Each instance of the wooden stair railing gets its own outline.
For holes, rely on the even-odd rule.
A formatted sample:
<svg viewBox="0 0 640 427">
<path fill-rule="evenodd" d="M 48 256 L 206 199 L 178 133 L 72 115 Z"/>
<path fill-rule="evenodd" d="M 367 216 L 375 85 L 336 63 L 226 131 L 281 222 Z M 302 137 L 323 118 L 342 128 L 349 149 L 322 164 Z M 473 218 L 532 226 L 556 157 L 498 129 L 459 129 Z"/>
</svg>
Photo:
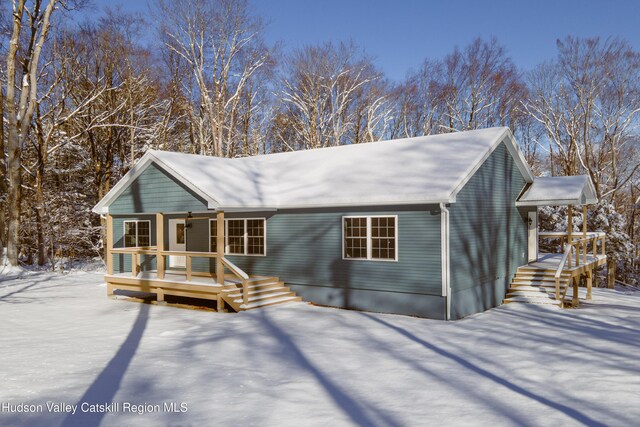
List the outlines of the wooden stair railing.
<svg viewBox="0 0 640 427">
<path fill-rule="evenodd" d="M 569 258 L 573 248 L 571 244 L 565 244 L 565 250 L 563 256 L 554 276 L 555 280 L 555 296 L 556 300 L 560 300 L 560 278 L 563 270 L 566 263 Z"/>
<path fill-rule="evenodd" d="M 243 303 L 244 305 L 248 304 L 249 294 L 248 285 L 248 281 L 249 277 L 248 274 L 234 264 L 223 256 L 221 259 L 223 265 L 230 270 L 232 274 L 242 281 L 242 291 Z M 224 278 L 224 272 L 225 271 L 221 272 Z"/>
</svg>

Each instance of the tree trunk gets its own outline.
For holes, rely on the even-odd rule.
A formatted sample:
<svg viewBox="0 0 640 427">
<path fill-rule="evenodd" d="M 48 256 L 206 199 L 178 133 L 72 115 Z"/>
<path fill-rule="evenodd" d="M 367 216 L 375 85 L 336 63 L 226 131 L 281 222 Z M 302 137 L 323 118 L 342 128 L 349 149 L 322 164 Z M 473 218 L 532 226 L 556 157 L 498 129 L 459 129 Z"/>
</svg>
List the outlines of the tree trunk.
<svg viewBox="0 0 640 427">
<path fill-rule="evenodd" d="M 35 197 L 36 207 L 36 218 L 37 240 L 38 253 L 37 260 L 38 265 L 41 266 L 45 264 L 47 259 L 47 250 L 45 242 L 45 235 L 44 231 L 45 223 L 45 217 L 46 213 L 44 205 L 44 193 L 43 189 L 44 171 L 44 162 L 40 161 L 36 177 L 36 193 Z"/>
<path fill-rule="evenodd" d="M 4 249 L 6 245 L 6 215 L 5 215 L 7 191 L 6 178 L 5 147 L 4 140 L 4 120 L 1 119 L 4 117 L 4 101 L 2 87 L 0 83 L 0 261 L 2 261 L 4 257 Z"/>
<path fill-rule="evenodd" d="M 609 289 L 613 289 L 615 286 L 615 274 L 616 266 L 615 261 L 609 259 L 607 262 L 607 285 Z"/>
<path fill-rule="evenodd" d="M 11 125 L 8 134 L 8 142 L 7 146 L 8 156 L 9 186 L 8 193 L 8 224 L 7 247 L 7 257 L 10 263 L 15 266 L 18 266 L 19 244 L 21 205 L 21 177 L 21 162 L 19 137 L 17 129 Z"/>
</svg>

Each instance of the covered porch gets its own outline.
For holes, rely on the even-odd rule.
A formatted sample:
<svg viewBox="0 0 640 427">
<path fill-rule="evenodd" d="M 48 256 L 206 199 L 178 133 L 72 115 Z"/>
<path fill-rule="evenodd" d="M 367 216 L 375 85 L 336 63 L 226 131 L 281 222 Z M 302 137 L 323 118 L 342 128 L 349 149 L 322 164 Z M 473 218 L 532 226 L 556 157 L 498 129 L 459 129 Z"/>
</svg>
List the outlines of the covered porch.
<svg viewBox="0 0 640 427">
<path fill-rule="evenodd" d="M 123 290 L 156 294 L 158 302 L 164 303 L 166 295 L 216 301 L 216 308 L 220 311 L 226 311 L 231 307 L 235 312 L 279 303 L 300 300 L 277 277 L 249 275 L 225 256 L 225 211 L 217 211 L 214 216 L 194 216 L 190 211 L 180 215 L 172 214 L 168 221 L 164 213 L 155 213 L 155 245 L 129 247 L 114 247 L 114 218 L 111 214 L 106 217 L 107 226 L 106 255 L 107 273 L 105 277 L 109 295 L 113 295 L 116 290 Z M 215 220 L 215 233 L 210 248 L 215 251 L 200 251 L 186 250 L 186 240 L 192 225 L 197 221 L 205 221 L 208 230 L 210 220 Z M 153 240 L 151 236 L 135 242 L 143 241 L 151 244 Z M 114 261 L 119 259 L 118 270 L 114 270 Z M 123 239 L 123 245 L 127 246 L 126 229 Z M 149 234 L 152 228 L 149 224 Z"/>
<path fill-rule="evenodd" d="M 523 302 L 560 305 L 561 307 L 569 305 L 575 307 L 579 305 L 579 286 L 582 282 L 586 287 L 586 299 L 591 300 L 594 277 L 594 270 L 598 267 L 606 264 L 606 235 L 602 232 L 587 231 L 588 205 L 597 203 L 595 192 L 589 178 L 585 176 L 574 176 L 570 177 L 551 177 L 537 178 L 531 186 L 525 190 L 516 204 L 523 207 L 536 206 L 535 216 L 529 216 L 529 263 L 519 267 L 504 302 Z M 541 206 L 568 206 L 567 231 L 563 232 L 539 231 L 537 209 Z M 575 230 L 573 222 L 573 206 L 582 206 L 582 231 Z M 559 252 L 553 253 L 539 251 L 541 241 L 558 248 Z"/>
</svg>

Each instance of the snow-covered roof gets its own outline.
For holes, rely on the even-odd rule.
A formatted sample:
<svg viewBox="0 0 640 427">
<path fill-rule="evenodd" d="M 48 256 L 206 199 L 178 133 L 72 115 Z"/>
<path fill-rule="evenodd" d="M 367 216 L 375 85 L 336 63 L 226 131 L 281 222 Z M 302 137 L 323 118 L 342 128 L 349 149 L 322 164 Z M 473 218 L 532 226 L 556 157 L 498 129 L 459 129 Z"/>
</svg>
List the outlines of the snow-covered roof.
<svg viewBox="0 0 640 427">
<path fill-rule="evenodd" d="M 592 204 L 597 203 L 597 198 L 595 190 L 591 180 L 588 175 L 581 175 L 577 176 L 537 177 L 516 203 L 517 206 L 576 205 Z"/>
<path fill-rule="evenodd" d="M 111 202 L 152 162 L 164 169 L 206 200 L 210 209 L 268 209 L 409 204 L 448 203 L 454 202 L 458 192 L 499 144 L 503 141 L 528 183 L 533 181 L 533 176 L 507 127 L 486 129 L 344 146 L 231 159 L 152 150 L 148 151 L 136 165 L 94 208 L 94 212 L 106 213 Z"/>
</svg>

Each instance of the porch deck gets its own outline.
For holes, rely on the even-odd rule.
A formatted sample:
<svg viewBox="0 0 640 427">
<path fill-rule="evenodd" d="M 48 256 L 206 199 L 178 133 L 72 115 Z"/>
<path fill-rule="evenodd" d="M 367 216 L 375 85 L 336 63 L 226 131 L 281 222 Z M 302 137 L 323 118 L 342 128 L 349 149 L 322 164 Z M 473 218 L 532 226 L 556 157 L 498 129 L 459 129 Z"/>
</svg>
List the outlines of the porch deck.
<svg viewBox="0 0 640 427">
<path fill-rule="evenodd" d="M 165 271 L 160 277 L 157 271 L 141 271 L 135 276 L 128 272 L 108 274 L 104 276 L 107 286 L 107 295 L 113 295 L 116 290 L 123 290 L 156 294 L 158 302 L 164 303 L 166 295 L 216 301 L 218 311 L 225 311 L 229 307 L 235 311 L 239 311 L 288 302 L 301 301 L 298 297 L 276 277 L 266 276 L 251 276 L 244 279 L 240 279 L 231 274 L 225 274 L 224 284 L 217 283 L 216 275 L 200 276 L 193 275 L 189 278 L 186 272 Z M 247 301 L 243 300 L 246 288 Z"/>
<path fill-rule="evenodd" d="M 531 267 L 540 270 L 551 270 L 555 272 L 563 261 L 563 254 L 547 253 L 540 253 L 537 261 L 531 262 L 525 266 Z M 583 274 L 587 269 L 591 269 L 595 267 L 600 266 L 606 263 L 606 255 L 597 254 L 595 255 L 588 254 L 585 262 L 581 260 L 579 266 L 567 266 L 562 270 L 569 273 L 573 276 Z"/>
<path fill-rule="evenodd" d="M 503 303 L 526 303 L 558 305 L 562 307 L 569 305 L 575 307 L 579 305 L 579 283 L 582 279 L 587 288 L 586 295 L 587 300 L 591 300 L 594 275 L 594 269 L 606 263 L 607 259 L 605 252 L 605 234 L 600 232 L 590 233 L 585 232 L 578 235 L 554 232 L 540 233 L 540 238 L 553 239 L 559 239 L 561 244 L 564 248 L 564 253 L 538 253 L 538 259 L 518 268 Z"/>
</svg>

